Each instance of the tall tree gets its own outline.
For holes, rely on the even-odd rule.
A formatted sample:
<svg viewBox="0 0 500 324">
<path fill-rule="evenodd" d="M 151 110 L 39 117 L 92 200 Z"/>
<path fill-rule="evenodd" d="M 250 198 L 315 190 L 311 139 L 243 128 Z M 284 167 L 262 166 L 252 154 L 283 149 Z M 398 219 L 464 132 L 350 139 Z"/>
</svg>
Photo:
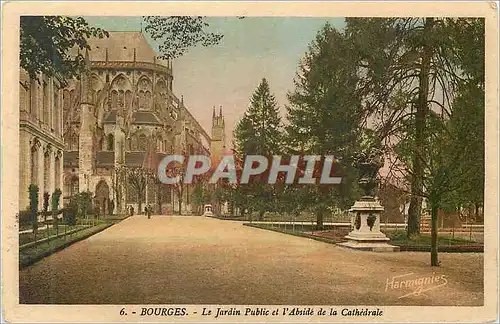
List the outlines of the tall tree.
<svg viewBox="0 0 500 324">
<path fill-rule="evenodd" d="M 354 50 L 360 57 L 359 72 L 363 77 L 363 82 L 360 88 L 366 105 L 366 111 L 379 135 L 390 148 L 409 135 L 416 139 L 412 158 L 409 162 L 413 171 L 410 181 L 411 195 L 408 219 L 408 235 L 418 234 L 422 201 L 422 197 L 417 193 L 422 192 L 425 163 L 424 147 L 427 121 L 431 110 L 440 110 L 445 118 L 450 117 L 454 91 L 463 77 L 454 60 L 457 54 L 456 42 L 464 26 L 457 25 L 457 19 L 437 19 L 429 17 L 425 18 L 348 18 L 346 30 L 354 45 Z M 404 121 L 411 121 L 412 127 L 405 127 Z M 450 26 L 461 31 L 450 32 Z"/>
<path fill-rule="evenodd" d="M 482 222 L 483 218 L 479 210 L 484 204 L 484 148 L 485 78 L 484 71 L 485 58 L 484 18 L 478 18 L 474 19 L 461 19 L 453 20 L 447 25 L 449 33 L 453 35 L 453 45 L 455 55 L 453 56 L 454 64 L 458 66 L 464 79 L 459 83 L 453 103 L 453 110 L 450 119 L 450 126 L 456 146 L 468 147 L 467 154 L 462 157 L 463 165 L 453 176 L 463 179 L 463 185 L 460 189 L 446 196 L 447 208 L 457 209 L 471 207 L 474 212 L 476 222 Z M 474 170 L 468 174 L 467 170 Z"/>
<path fill-rule="evenodd" d="M 437 233 L 438 210 L 450 208 L 454 209 L 468 203 L 470 198 L 475 204 L 478 195 L 483 191 L 483 186 L 480 182 L 482 177 L 477 173 L 483 171 L 481 166 L 484 142 L 480 140 L 484 131 L 481 111 L 485 109 L 479 105 L 475 110 L 477 117 L 468 118 L 472 110 L 459 101 L 455 105 L 450 119 L 444 119 L 437 113 L 432 110 L 426 120 L 426 131 L 424 135 L 424 144 L 417 157 L 422 159 L 424 175 L 422 179 L 422 189 L 414 194 L 426 199 L 431 212 L 431 266 L 439 266 L 438 256 Z M 397 144 L 396 149 L 404 164 L 404 169 L 399 171 L 403 174 L 414 176 L 414 166 L 411 162 L 415 154 L 416 136 L 409 136 Z M 479 160 L 477 164 L 471 163 L 471 159 Z"/>
<path fill-rule="evenodd" d="M 316 214 L 318 228 L 323 225 L 323 218 L 328 209 L 335 206 L 346 207 L 351 204 L 356 195 L 356 171 L 353 167 L 353 160 L 358 144 L 358 136 L 362 121 L 362 112 L 361 99 L 357 90 L 359 79 L 357 72 L 357 58 L 351 54 L 351 46 L 343 33 L 326 24 L 317 34 L 315 40 L 310 44 L 309 49 L 302 61 L 295 82 L 295 90 L 287 96 L 291 105 L 287 108 L 289 124 L 287 128 L 287 142 L 293 145 L 292 151 L 303 154 L 324 156 L 332 155 L 341 161 L 336 166 L 336 174 L 343 177 L 342 185 L 319 185 L 314 188 L 313 200 L 310 206 Z M 324 164 L 324 157 L 319 164 Z"/>
<path fill-rule="evenodd" d="M 260 155 L 268 157 L 269 162 L 273 155 L 280 154 L 282 145 L 281 120 L 277 103 L 275 97 L 270 90 L 269 84 L 264 77 L 253 94 L 248 108 L 243 117 L 238 123 L 235 130 L 235 139 L 237 152 L 242 161 L 248 155 Z M 267 184 L 267 178 L 265 174 L 253 176 L 248 184 L 237 186 L 249 198 L 250 208 L 259 213 L 259 219 L 263 218 L 265 212 L 271 210 L 270 197 L 274 195 L 272 185 Z"/>
<path fill-rule="evenodd" d="M 434 106 L 430 103 L 424 119 L 423 131 L 419 137 L 416 128 L 416 120 L 419 116 L 413 113 L 398 122 L 399 132 L 405 135 L 395 143 L 395 152 L 402 161 L 403 170 L 401 174 L 408 176 L 410 182 L 417 176 L 421 176 L 421 187 L 411 187 L 412 195 L 426 199 L 431 211 L 431 266 L 438 266 L 437 221 L 439 209 L 459 210 L 472 204 L 477 208 L 482 205 L 484 185 L 484 22 L 480 19 L 450 19 L 440 23 L 441 32 L 448 32 L 441 36 L 450 47 L 446 48 L 442 58 L 448 62 L 448 78 L 453 81 L 453 87 L 447 89 L 443 96 L 450 96 L 449 103 Z M 415 159 L 421 164 L 414 164 Z"/>
<path fill-rule="evenodd" d="M 266 156 L 271 156 L 280 152 L 281 142 L 281 120 L 279 114 L 279 109 L 275 97 L 270 91 L 269 83 L 264 77 L 253 94 L 248 108 L 243 117 L 238 123 L 235 130 L 235 136 L 237 151 L 240 155 L 254 154 L 258 154 Z"/>
</svg>

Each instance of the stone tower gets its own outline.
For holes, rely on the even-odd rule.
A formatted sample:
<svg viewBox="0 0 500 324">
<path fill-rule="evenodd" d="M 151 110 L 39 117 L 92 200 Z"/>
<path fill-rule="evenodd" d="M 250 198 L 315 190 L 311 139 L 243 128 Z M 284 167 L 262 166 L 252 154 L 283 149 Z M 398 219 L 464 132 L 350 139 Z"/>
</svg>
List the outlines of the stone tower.
<svg viewBox="0 0 500 324">
<path fill-rule="evenodd" d="M 81 95 L 80 110 L 80 122 L 79 145 L 79 191 L 82 192 L 90 189 L 90 179 L 93 172 L 94 149 L 93 144 L 93 132 L 95 120 L 94 115 L 94 108 L 91 91 L 90 64 L 88 50 L 86 50 L 85 57 L 86 66 L 85 70 L 82 74 L 80 82 L 80 91 Z"/>
<path fill-rule="evenodd" d="M 226 148 L 225 137 L 225 123 L 224 118 L 222 112 L 222 106 L 220 106 L 219 113 L 217 116 L 215 106 L 213 107 L 212 130 L 212 135 L 210 148 L 213 161 L 219 161 Z"/>
</svg>

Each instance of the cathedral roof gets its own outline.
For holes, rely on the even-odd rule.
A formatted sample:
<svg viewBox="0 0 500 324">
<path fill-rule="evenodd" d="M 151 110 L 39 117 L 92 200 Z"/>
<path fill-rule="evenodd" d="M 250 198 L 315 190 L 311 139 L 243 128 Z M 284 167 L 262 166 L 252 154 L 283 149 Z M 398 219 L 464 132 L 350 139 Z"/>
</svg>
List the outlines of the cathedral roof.
<svg viewBox="0 0 500 324">
<path fill-rule="evenodd" d="M 88 42 L 91 47 L 91 51 L 89 51 L 89 56 L 91 61 L 106 61 L 106 49 L 107 49 L 109 61 L 134 61 L 134 50 L 135 48 L 136 61 L 149 62 L 154 62 L 155 58 L 158 54 L 153 49 L 141 32 L 137 31 L 125 31 L 125 32 L 109 31 L 109 38 L 91 38 Z"/>
<path fill-rule="evenodd" d="M 147 152 L 141 151 L 142 152 L 137 151 L 134 151 L 130 152 L 125 152 L 125 165 L 132 167 L 143 167 L 147 156 Z M 152 154 L 156 155 L 155 156 L 154 160 L 158 161 L 162 160 L 166 155 L 165 153 L 156 152 Z"/>
<path fill-rule="evenodd" d="M 158 125 L 162 125 L 161 121 L 160 120 L 156 115 L 155 113 L 148 111 L 137 111 L 133 113 L 132 118 L 134 124 L 141 124 Z M 112 124 L 116 123 L 116 110 L 111 110 L 104 118 L 103 123 L 108 124 Z"/>
<path fill-rule="evenodd" d="M 133 123 L 138 124 L 154 124 L 161 125 L 161 123 L 159 119 L 153 112 L 147 111 L 135 111 L 133 115 Z"/>
<path fill-rule="evenodd" d="M 147 152 L 125 152 L 125 164 L 129 166 L 142 166 L 146 153 Z"/>
<path fill-rule="evenodd" d="M 96 159 L 97 165 L 102 166 L 110 166 L 114 165 L 114 151 L 100 151 L 96 152 Z"/>
</svg>

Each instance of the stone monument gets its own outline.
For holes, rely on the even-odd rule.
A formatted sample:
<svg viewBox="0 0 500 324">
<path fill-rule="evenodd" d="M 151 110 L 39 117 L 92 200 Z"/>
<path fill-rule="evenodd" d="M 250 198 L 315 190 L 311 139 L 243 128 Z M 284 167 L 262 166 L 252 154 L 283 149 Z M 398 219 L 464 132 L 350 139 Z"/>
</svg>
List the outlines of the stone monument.
<svg viewBox="0 0 500 324">
<path fill-rule="evenodd" d="M 352 213 L 352 227 L 351 231 L 346 237 L 348 241 L 338 245 L 350 248 L 369 251 L 382 252 L 390 252 L 399 251 L 399 247 L 388 244 L 390 240 L 385 234 L 380 231 L 380 215 L 384 208 L 375 197 L 375 190 L 378 184 L 376 179 L 378 171 L 383 165 L 382 153 L 380 147 L 373 144 L 373 139 L 369 140 L 365 140 L 365 146 L 358 159 L 358 165 L 360 172 L 360 176 L 359 185 L 364 192 L 364 196 L 357 200 L 349 211 Z"/>
<path fill-rule="evenodd" d="M 208 205 L 204 205 L 204 211 L 203 216 L 213 216 L 212 207 L 212 205 L 210 204 L 206 204 Z"/>
</svg>

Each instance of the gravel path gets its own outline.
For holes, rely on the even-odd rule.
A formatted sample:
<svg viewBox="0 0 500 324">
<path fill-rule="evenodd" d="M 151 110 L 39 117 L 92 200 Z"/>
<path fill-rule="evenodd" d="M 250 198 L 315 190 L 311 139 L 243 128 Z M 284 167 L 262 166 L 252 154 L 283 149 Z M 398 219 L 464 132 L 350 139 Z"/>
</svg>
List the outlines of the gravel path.
<svg viewBox="0 0 500 324">
<path fill-rule="evenodd" d="M 483 305 L 483 254 L 440 254 L 441 268 L 429 267 L 430 253 L 407 252 L 391 253 L 376 253 L 356 251 L 312 240 L 244 226 L 240 222 L 224 221 L 210 218 L 178 216 L 160 216 L 148 219 L 144 216 L 133 216 L 102 232 L 76 244 L 20 271 L 20 303 L 90 304 L 227 304 L 246 305 L 259 304 L 312 305 Z M 446 284 L 438 288 L 436 283 L 426 283 L 423 289 L 434 288 L 421 293 L 398 298 L 415 290 L 388 284 L 394 276 L 403 276 L 394 280 L 442 276 L 446 277 Z"/>
</svg>

